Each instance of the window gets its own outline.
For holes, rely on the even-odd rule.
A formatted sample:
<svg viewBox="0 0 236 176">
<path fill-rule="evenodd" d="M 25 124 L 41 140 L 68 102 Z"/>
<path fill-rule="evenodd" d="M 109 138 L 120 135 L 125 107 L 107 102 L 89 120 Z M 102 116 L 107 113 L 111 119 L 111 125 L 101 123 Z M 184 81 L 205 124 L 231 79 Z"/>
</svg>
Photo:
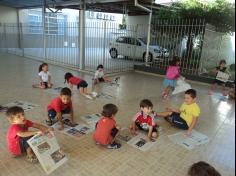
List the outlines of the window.
<svg viewBox="0 0 236 176">
<path fill-rule="evenodd" d="M 117 39 L 116 42 L 121 43 L 126 43 L 126 39 L 127 38 L 121 37 Z"/>
<path fill-rule="evenodd" d="M 45 33 L 49 35 L 64 35 L 65 31 L 65 16 L 63 15 L 59 15 L 55 13 L 46 13 L 45 20 Z M 32 34 L 42 34 L 43 32 L 42 16 L 40 15 L 33 14 L 29 14 L 28 16 L 29 28 L 29 33 Z"/>
<path fill-rule="evenodd" d="M 115 16 L 111 15 L 110 18 L 111 21 L 115 21 Z"/>
<path fill-rule="evenodd" d="M 32 34 L 42 34 L 42 20 L 41 16 L 32 14 L 29 14 L 28 17 L 29 29 L 29 33 Z"/>
<path fill-rule="evenodd" d="M 96 14 L 97 19 L 102 19 L 103 18 L 103 14 L 99 12 L 99 13 Z"/>
</svg>

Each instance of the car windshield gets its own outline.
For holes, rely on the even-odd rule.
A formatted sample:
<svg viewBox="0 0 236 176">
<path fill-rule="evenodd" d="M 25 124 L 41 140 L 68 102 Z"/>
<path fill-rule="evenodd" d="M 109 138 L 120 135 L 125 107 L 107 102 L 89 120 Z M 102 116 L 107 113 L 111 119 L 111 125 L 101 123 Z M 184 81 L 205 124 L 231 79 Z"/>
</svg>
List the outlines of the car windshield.
<svg viewBox="0 0 236 176">
<path fill-rule="evenodd" d="M 147 38 L 139 38 L 139 40 L 141 40 L 146 46 L 147 44 Z M 154 42 L 150 41 L 150 45 L 156 45 Z"/>
</svg>

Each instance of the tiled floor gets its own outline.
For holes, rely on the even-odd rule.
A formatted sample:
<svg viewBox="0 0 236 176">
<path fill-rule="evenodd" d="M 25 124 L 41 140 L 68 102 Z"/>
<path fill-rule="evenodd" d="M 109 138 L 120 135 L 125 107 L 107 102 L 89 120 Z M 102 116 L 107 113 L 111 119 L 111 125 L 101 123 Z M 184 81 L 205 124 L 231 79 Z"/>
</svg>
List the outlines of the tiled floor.
<svg viewBox="0 0 236 176">
<path fill-rule="evenodd" d="M 210 163 L 220 171 L 223 176 L 235 176 L 235 111 L 234 102 L 230 101 L 221 101 L 217 95 L 209 96 L 207 93 L 207 86 L 192 83 L 193 88 L 198 89 L 198 100 L 202 113 L 197 126 L 197 130 L 209 136 L 211 140 L 207 145 L 201 146 L 191 151 L 186 150 L 180 146 L 172 144 L 167 137 L 168 134 L 173 134 L 179 130 L 171 128 L 162 118 L 160 121 L 164 134 L 158 139 L 158 143 L 150 151 L 142 152 L 124 144 L 120 150 L 112 151 L 99 147 L 95 145 L 90 134 L 76 140 L 59 133 L 56 134 L 58 141 L 60 145 L 68 155 L 69 161 L 50 175 L 55 176 L 106 176 L 110 175 L 115 176 L 151 175 L 166 176 L 185 176 L 189 166 L 195 162 L 202 160 Z M 97 91 L 107 92 L 115 97 L 114 99 L 90 101 L 80 96 L 75 89 L 73 97 L 76 121 L 80 122 L 80 116 L 100 112 L 103 105 L 109 102 L 115 103 L 119 107 L 119 111 L 117 115 L 117 122 L 122 126 L 129 126 L 132 117 L 138 110 L 139 101 L 144 98 L 148 98 L 153 101 L 155 110 L 162 111 L 169 105 L 178 106 L 182 101 L 182 94 L 172 97 L 170 101 L 162 101 L 160 97 L 162 89 L 162 78 L 138 73 L 128 73 L 121 76 L 121 87 L 116 87 L 98 86 Z M 28 118 L 43 123 L 46 116 L 46 107 L 48 103 L 55 95 L 46 93 L 42 90 L 34 89 L 31 88 L 32 83 L 37 81 L 37 71 L 39 62 L 22 58 L 12 55 L 0 54 L 0 105 L 16 100 L 28 101 L 40 105 L 40 106 L 26 113 Z M 21 175 L 28 176 L 41 176 L 46 175 L 39 164 L 29 164 L 24 157 L 16 159 L 10 157 L 6 148 L 6 133 L 9 125 L 3 113 L 0 113 L 0 176 L 16 176 Z M 59 86 L 64 84 L 63 73 L 68 70 L 58 67 L 49 65 L 50 72 L 53 74 L 54 83 Z M 82 75 L 91 85 L 91 75 Z"/>
</svg>

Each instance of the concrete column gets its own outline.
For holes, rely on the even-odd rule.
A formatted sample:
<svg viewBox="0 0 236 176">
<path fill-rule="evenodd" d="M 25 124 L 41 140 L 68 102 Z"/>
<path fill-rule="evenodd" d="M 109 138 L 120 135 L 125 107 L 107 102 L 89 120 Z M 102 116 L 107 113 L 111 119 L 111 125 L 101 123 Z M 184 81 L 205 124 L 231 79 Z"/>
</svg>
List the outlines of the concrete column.
<svg viewBox="0 0 236 176">
<path fill-rule="evenodd" d="M 46 46 L 47 48 L 46 43 L 46 21 L 45 17 L 46 11 L 46 0 L 43 0 L 42 13 L 42 28 L 43 32 L 42 30 L 43 34 L 43 37 L 42 35 L 43 39 L 43 57 L 45 61 L 46 59 Z"/>
<path fill-rule="evenodd" d="M 84 0 L 82 5 L 81 3 L 81 8 L 80 8 L 81 10 L 79 12 L 79 56 L 80 64 L 79 66 L 80 70 L 84 70 L 85 68 L 85 23 L 86 17 L 85 15 L 86 5 Z"/>
</svg>

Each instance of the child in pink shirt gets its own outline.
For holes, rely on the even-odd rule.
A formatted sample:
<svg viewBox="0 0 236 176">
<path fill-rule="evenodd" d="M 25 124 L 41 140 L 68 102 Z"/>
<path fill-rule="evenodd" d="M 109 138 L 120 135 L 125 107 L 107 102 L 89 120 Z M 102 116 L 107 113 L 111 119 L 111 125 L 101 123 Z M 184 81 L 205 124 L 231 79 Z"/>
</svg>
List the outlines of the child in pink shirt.
<svg viewBox="0 0 236 176">
<path fill-rule="evenodd" d="M 171 94 L 169 93 L 175 89 L 177 80 L 180 76 L 180 60 L 179 58 L 175 56 L 171 62 L 167 70 L 165 78 L 163 82 L 163 83 L 165 87 L 165 88 L 162 94 L 162 97 L 165 99 Z"/>
</svg>

